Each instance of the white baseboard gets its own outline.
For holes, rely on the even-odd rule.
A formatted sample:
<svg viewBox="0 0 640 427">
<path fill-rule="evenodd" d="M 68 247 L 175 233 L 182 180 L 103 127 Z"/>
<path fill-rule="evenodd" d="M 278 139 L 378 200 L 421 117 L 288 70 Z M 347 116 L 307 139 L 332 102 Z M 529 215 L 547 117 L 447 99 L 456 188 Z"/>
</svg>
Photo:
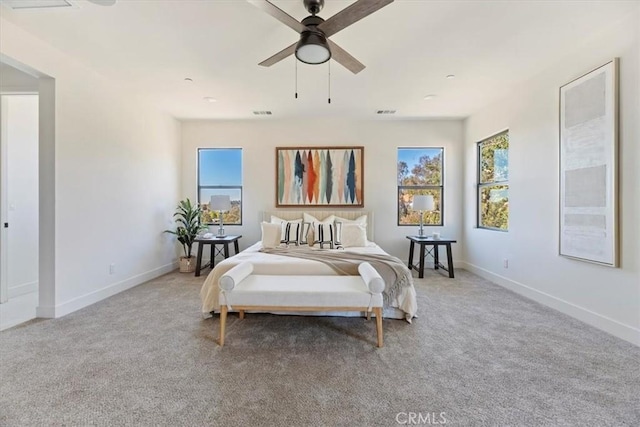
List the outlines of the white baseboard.
<svg viewBox="0 0 640 427">
<path fill-rule="evenodd" d="M 39 318 L 55 318 L 55 307 L 51 306 L 42 306 L 38 305 L 36 308 L 36 317 Z"/>
<path fill-rule="evenodd" d="M 544 305 L 575 318 L 581 321 L 629 342 L 640 347 L 640 329 L 638 329 L 569 302 L 530 287 L 526 285 L 492 272 L 470 263 L 460 261 L 455 264 L 510 290 Z"/>
<path fill-rule="evenodd" d="M 26 283 L 15 286 L 10 286 L 8 289 L 8 293 L 9 299 L 17 297 L 23 295 L 38 291 L 38 281 L 34 281 L 32 282 Z"/>
<path fill-rule="evenodd" d="M 150 280 L 170 272 L 179 267 L 177 261 L 140 274 L 136 275 L 124 280 L 110 285 L 102 289 L 90 293 L 55 306 L 38 306 L 36 310 L 37 317 L 48 318 L 58 318 L 66 315 L 100 301 Z"/>
</svg>

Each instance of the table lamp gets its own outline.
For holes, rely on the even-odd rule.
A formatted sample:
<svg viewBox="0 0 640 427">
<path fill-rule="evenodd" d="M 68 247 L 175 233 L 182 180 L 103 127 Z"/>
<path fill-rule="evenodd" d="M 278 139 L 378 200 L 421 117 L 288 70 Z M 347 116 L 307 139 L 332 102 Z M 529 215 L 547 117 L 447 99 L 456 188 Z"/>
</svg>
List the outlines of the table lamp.
<svg viewBox="0 0 640 427">
<path fill-rule="evenodd" d="M 434 199 L 432 195 L 417 195 L 413 197 L 413 210 L 420 211 L 420 223 L 419 236 L 424 236 L 423 223 L 423 211 L 434 211 Z"/>
<path fill-rule="evenodd" d="M 210 210 L 219 212 L 219 227 L 217 237 L 225 237 L 223 225 L 223 211 L 230 211 L 231 207 L 230 195 L 212 195 L 210 201 Z"/>
</svg>

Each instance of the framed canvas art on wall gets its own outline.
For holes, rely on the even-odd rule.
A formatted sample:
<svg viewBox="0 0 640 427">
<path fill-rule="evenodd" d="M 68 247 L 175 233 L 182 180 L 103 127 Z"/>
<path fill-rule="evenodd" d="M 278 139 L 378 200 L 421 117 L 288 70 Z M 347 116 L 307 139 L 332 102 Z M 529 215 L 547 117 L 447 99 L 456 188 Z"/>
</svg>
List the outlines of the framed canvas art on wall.
<svg viewBox="0 0 640 427">
<path fill-rule="evenodd" d="M 335 207 L 364 207 L 364 146 L 349 147 L 335 146 L 337 147 L 276 147 L 276 207 L 322 206 Z"/>
<path fill-rule="evenodd" d="M 613 267 L 618 267 L 618 186 L 617 182 L 618 94 L 618 60 L 614 60 L 560 87 L 560 255 Z"/>
</svg>

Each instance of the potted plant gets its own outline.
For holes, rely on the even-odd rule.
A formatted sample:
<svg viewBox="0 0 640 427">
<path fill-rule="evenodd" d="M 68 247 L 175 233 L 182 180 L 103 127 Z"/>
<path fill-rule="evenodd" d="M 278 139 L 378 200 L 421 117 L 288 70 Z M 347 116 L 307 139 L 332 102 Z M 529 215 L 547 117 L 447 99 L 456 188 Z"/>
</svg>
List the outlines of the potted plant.
<svg viewBox="0 0 640 427">
<path fill-rule="evenodd" d="M 176 235 L 178 240 L 182 245 L 185 255 L 180 257 L 180 272 L 191 272 L 195 271 L 195 260 L 192 254 L 192 249 L 194 242 L 200 231 L 208 227 L 200 222 L 201 208 L 196 204 L 195 206 L 188 198 L 180 201 L 173 216 L 177 225 L 175 230 L 165 230 L 165 232 Z"/>
</svg>

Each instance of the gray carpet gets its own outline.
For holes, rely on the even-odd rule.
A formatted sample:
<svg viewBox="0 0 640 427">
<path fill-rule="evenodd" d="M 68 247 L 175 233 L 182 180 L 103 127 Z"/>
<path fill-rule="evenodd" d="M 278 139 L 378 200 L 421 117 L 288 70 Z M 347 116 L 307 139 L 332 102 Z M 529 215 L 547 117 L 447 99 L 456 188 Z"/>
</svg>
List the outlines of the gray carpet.
<svg viewBox="0 0 640 427">
<path fill-rule="evenodd" d="M 0 426 L 170 425 L 175 426 L 253 425 L 262 426 L 389 426 L 430 421 L 455 425 L 498 425 L 521 426 L 556 425 L 640 425 L 640 349 L 632 345 L 523 298 L 460 269 L 454 281 L 429 270 L 425 279 L 416 281 L 420 316 L 411 324 L 397 320 L 385 320 L 385 348 L 375 348 L 375 322 L 349 318 L 250 315 L 242 322 L 234 315 L 229 319 L 227 341 L 223 350 L 217 346 L 218 318 L 202 320 L 199 310 L 199 288 L 204 279 L 174 272 L 60 319 L 33 321 L 0 333 Z"/>
</svg>

